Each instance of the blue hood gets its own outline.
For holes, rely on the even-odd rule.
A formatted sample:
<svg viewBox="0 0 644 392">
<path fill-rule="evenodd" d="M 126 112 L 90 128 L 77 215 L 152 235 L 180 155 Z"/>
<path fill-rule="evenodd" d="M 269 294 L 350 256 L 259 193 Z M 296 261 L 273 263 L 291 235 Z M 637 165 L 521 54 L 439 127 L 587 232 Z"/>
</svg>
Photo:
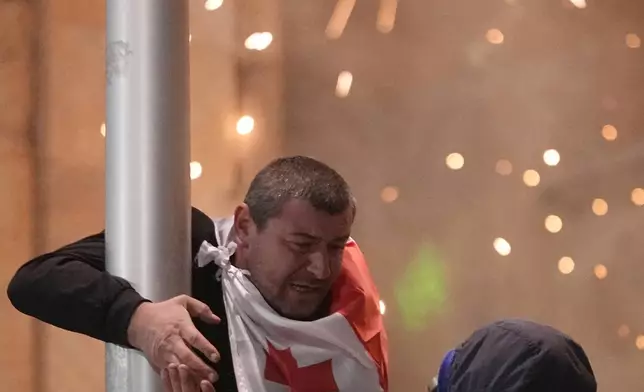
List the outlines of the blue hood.
<svg viewBox="0 0 644 392">
<path fill-rule="evenodd" d="M 448 392 L 597 392 L 597 385 L 591 365 L 581 346 L 565 334 L 551 327 L 524 320 L 502 320 L 477 330 L 460 346 L 454 352 L 449 371 L 449 377 L 443 385 Z"/>
</svg>

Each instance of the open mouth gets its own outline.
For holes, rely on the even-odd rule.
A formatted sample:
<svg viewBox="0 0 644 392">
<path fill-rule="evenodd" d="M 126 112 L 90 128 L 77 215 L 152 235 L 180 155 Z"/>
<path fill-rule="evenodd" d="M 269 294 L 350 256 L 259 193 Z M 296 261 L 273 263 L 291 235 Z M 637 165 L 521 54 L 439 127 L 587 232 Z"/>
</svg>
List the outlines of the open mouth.
<svg viewBox="0 0 644 392">
<path fill-rule="evenodd" d="M 319 292 L 322 288 L 321 286 L 310 285 L 306 284 L 298 283 L 291 283 L 291 287 L 296 291 L 302 293 L 306 293 L 310 294 Z"/>
</svg>

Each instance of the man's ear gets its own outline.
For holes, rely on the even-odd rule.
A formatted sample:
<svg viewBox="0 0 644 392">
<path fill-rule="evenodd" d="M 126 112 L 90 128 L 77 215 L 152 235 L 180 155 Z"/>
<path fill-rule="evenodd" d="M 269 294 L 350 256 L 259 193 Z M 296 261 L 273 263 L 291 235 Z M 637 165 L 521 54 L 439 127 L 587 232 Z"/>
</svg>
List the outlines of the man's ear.
<svg viewBox="0 0 644 392">
<path fill-rule="evenodd" d="M 234 214 L 234 227 L 235 239 L 238 246 L 243 247 L 248 246 L 248 238 L 255 234 L 256 226 L 250 214 L 249 207 L 244 203 L 236 207 Z"/>
</svg>

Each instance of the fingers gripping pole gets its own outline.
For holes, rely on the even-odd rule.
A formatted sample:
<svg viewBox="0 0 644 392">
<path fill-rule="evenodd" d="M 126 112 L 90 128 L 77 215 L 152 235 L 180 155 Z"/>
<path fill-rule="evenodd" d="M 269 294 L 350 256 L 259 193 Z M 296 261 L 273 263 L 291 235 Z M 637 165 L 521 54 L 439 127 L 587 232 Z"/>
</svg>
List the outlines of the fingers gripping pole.
<svg viewBox="0 0 644 392">
<path fill-rule="evenodd" d="M 107 0 L 106 85 L 107 90 L 106 149 L 106 221 L 107 267 L 109 272 L 127 279 L 143 296 L 155 301 L 167 299 L 179 294 L 190 294 L 190 246 L 189 111 L 188 0 Z M 160 392 L 162 388 L 158 377 L 141 354 L 108 344 L 106 358 L 106 392 Z"/>
</svg>

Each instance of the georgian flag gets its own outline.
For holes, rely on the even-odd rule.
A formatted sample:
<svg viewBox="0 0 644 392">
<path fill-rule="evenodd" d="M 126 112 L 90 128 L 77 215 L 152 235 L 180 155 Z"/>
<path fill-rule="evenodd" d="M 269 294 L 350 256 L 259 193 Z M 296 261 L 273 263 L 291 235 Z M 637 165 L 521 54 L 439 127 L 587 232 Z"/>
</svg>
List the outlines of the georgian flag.
<svg viewBox="0 0 644 392">
<path fill-rule="evenodd" d="M 202 266 L 214 261 L 221 269 L 221 279 L 228 322 L 232 355 L 239 392 L 375 392 L 388 390 L 387 370 L 388 362 L 387 338 L 379 308 L 379 296 L 369 272 L 364 258 L 356 243 L 351 239 L 347 242 L 344 254 L 341 274 L 332 287 L 331 315 L 321 319 L 307 322 L 288 319 L 279 315 L 271 308 L 248 278 L 248 271 L 238 269 L 229 262 L 236 248 L 231 235 L 233 217 L 215 221 L 218 248 L 204 241 L 197 256 L 198 265 Z"/>
</svg>

